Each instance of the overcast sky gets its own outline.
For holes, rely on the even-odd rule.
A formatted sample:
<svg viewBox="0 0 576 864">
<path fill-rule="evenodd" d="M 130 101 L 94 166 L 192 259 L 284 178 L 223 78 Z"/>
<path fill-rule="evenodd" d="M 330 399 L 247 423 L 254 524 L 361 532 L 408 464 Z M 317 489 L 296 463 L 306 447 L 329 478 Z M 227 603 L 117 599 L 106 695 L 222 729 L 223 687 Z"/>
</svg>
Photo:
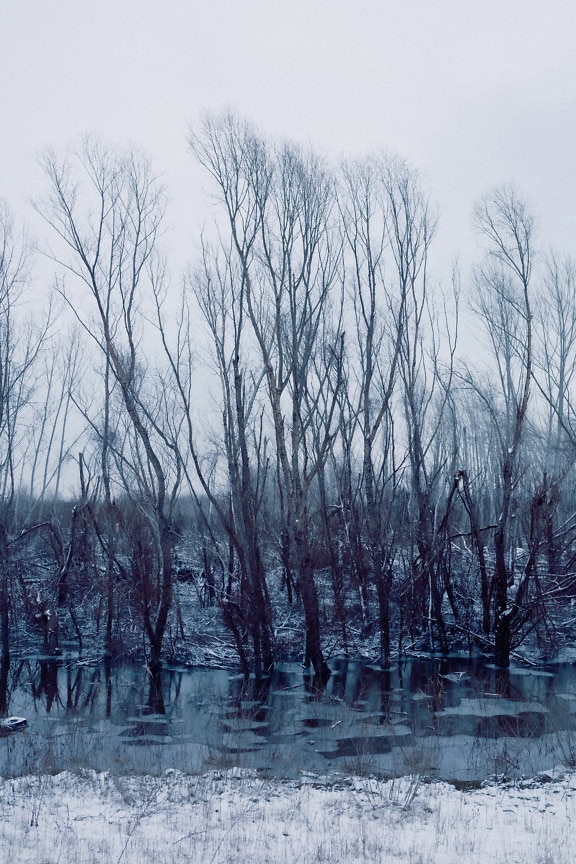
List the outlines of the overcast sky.
<svg viewBox="0 0 576 864">
<path fill-rule="evenodd" d="M 163 174 L 173 202 L 170 216 L 179 245 L 191 244 L 201 222 L 210 218 L 209 206 L 201 191 L 206 182 L 187 151 L 187 129 L 207 109 L 233 108 L 270 134 L 308 142 L 330 156 L 359 155 L 380 148 L 397 151 L 419 167 L 441 214 L 438 248 L 441 255 L 468 254 L 473 235 L 470 216 L 474 200 L 497 183 L 513 181 L 537 212 L 542 242 L 576 254 L 576 2 L 570 0 L 284 0 L 19 0 L 4 0 L 0 21 L 1 138 L 0 192 L 19 217 L 33 221 L 25 200 L 42 189 L 35 156 L 44 145 L 65 146 L 92 131 L 121 144 L 137 143 Z"/>
</svg>

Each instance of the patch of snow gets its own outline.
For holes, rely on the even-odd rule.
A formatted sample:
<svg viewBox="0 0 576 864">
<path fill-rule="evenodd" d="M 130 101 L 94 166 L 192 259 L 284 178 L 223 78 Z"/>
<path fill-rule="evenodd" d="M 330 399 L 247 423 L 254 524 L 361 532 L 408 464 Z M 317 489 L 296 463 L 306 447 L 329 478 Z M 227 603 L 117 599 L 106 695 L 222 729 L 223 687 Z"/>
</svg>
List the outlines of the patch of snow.
<svg viewBox="0 0 576 864">
<path fill-rule="evenodd" d="M 199 862 L 249 864 L 256 862 L 323 862 L 327 864 L 387 861 L 435 864 L 477 864 L 510 862 L 572 864 L 576 848 L 573 821 L 576 805 L 576 775 L 553 769 L 538 779 L 506 785 L 490 784 L 466 792 L 444 783 L 424 783 L 418 774 L 390 780 L 340 775 L 327 779 L 309 772 L 296 781 L 273 781 L 237 769 L 190 777 L 172 769 L 161 778 L 146 776 L 116 777 L 108 773 L 63 773 L 55 776 L 39 775 L 0 781 L 0 845 L 5 861 L 89 864 L 96 862 L 118 862 L 122 864 Z"/>
<path fill-rule="evenodd" d="M 526 713 L 537 713 L 544 714 L 548 713 L 548 709 L 538 702 L 515 701 L 494 696 L 494 697 L 481 699 L 463 698 L 457 706 L 450 706 L 437 713 L 437 716 L 451 715 L 480 717 L 515 716 Z"/>
</svg>

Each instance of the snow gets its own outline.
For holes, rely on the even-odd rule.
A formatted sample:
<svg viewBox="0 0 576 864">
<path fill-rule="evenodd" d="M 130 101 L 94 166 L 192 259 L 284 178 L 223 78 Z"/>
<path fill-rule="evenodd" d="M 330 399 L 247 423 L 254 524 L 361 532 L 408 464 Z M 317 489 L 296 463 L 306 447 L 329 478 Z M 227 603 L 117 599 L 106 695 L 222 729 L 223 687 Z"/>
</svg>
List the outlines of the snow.
<svg viewBox="0 0 576 864">
<path fill-rule="evenodd" d="M 471 716 L 476 718 L 505 716 L 516 717 L 525 714 L 548 714 L 548 709 L 536 702 L 513 701 L 508 699 L 500 698 L 495 694 L 494 697 L 481 699 L 463 698 L 458 705 L 449 707 L 443 708 L 439 715 Z"/>
<path fill-rule="evenodd" d="M 15 730 L 20 729 L 27 726 L 27 719 L 23 717 L 16 716 L 12 716 L 4 719 L 0 720 L 0 734 L 4 733 L 8 733 Z"/>
<path fill-rule="evenodd" d="M 576 850 L 573 823 L 576 816 L 576 774 L 555 770 L 532 780 L 505 784 L 489 783 L 475 790 L 462 791 L 442 782 L 426 783 L 418 774 L 389 780 L 341 775 L 327 778 L 305 773 L 296 781 L 269 780 L 250 772 L 235 769 L 191 776 L 170 769 L 161 778 L 89 772 L 31 776 L 0 780 L 0 862 L 20 862 L 94 864 L 99 862 L 173 864 L 180 862 L 254 864 L 289 862 L 330 864 L 391 861 L 409 864 L 484 864 L 487 860 L 496 864 L 572 864 Z"/>
</svg>

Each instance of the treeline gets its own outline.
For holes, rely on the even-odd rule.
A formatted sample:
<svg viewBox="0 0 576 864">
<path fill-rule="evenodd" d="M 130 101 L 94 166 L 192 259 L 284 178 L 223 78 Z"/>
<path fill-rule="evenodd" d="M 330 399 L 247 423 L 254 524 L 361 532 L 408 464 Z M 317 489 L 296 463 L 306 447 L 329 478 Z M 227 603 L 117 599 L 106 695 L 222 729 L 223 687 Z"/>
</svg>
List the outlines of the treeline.
<svg viewBox="0 0 576 864">
<path fill-rule="evenodd" d="M 2 654 L 8 656 L 15 617 L 26 613 L 40 622 L 49 643 L 60 611 L 68 613 L 82 642 L 76 607 L 79 585 L 102 617 L 107 652 L 117 651 L 121 602 L 132 603 L 132 624 L 144 634 L 150 666 L 159 667 L 174 606 L 174 582 L 186 548 L 205 576 L 208 601 L 219 604 L 243 667 L 261 676 L 279 659 L 274 630 L 280 591 L 303 609 L 304 663 L 326 677 L 318 586 L 330 593 L 343 651 L 347 651 L 352 615 L 377 626 L 382 664 L 408 645 L 446 653 L 464 642 L 490 652 L 501 667 L 529 634 L 550 645 L 566 598 L 576 594 L 576 509 L 573 492 L 576 433 L 572 390 L 576 353 L 576 266 L 569 257 L 545 256 L 537 247 L 532 214 L 514 188 L 497 188 L 475 205 L 480 263 L 463 281 L 456 269 L 448 286 L 437 282 L 430 264 L 437 221 L 416 171 L 400 158 L 384 155 L 331 167 L 315 153 L 287 142 L 271 142 L 233 115 L 207 119 L 190 137 L 190 151 L 209 177 L 219 208 L 213 239 L 202 238 L 198 258 L 176 291 L 160 248 L 166 199 L 150 164 L 137 152 L 120 152 L 92 139 L 64 158 L 48 152 L 42 162 L 48 193 L 34 204 L 48 230 L 45 252 L 58 272 L 50 302 L 41 313 L 30 304 L 27 247 L 4 207 L 0 221 L 0 634 Z M 24 571 L 40 563 L 46 583 L 32 598 Z M 76 491 L 70 510 L 60 500 L 73 462 Z M 464 345 L 458 334 L 461 304 L 470 320 Z M 194 501 L 194 518 L 182 519 L 182 501 Z"/>
</svg>

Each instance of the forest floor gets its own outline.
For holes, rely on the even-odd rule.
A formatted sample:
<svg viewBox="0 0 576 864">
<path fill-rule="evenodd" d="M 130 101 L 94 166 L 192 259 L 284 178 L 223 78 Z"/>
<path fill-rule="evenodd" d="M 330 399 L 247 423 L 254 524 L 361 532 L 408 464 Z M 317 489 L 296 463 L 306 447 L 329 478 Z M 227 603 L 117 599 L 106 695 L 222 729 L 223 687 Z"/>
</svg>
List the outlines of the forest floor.
<svg viewBox="0 0 576 864">
<path fill-rule="evenodd" d="M 252 864 L 317 864 L 395 862 L 410 864 L 485 864 L 572 864 L 576 851 L 576 773 L 554 772 L 511 784 L 487 783 L 478 788 L 465 790 L 440 782 L 426 783 L 418 775 L 388 780 L 340 776 L 324 778 L 305 773 L 298 781 L 264 780 L 253 773 L 235 770 L 190 776 L 171 770 L 162 777 L 138 776 L 122 777 L 89 772 L 31 776 L 0 780 L 0 860 L 8 863 L 140 864 L 146 860 L 161 864 L 182 862 Z"/>
<path fill-rule="evenodd" d="M 68 605 L 54 612 L 58 587 L 58 573 L 43 557 L 26 560 L 26 597 L 13 598 L 11 642 L 14 656 L 49 650 L 44 642 L 44 634 L 31 610 L 36 596 L 42 596 L 57 624 L 59 646 L 68 657 L 76 653 L 100 656 L 104 655 L 105 617 L 100 595 L 89 580 L 71 590 Z M 164 639 L 164 657 L 166 661 L 192 666 L 238 667 L 239 660 L 234 638 L 224 622 L 221 608 L 216 597 L 210 604 L 203 571 L 196 560 L 194 549 L 183 543 L 174 580 L 174 600 Z M 346 625 L 344 629 L 336 611 L 330 571 L 326 567 L 317 569 L 315 577 L 318 593 L 322 650 L 326 658 L 347 656 L 378 664 L 381 658 L 377 598 L 374 584 L 368 587 L 363 601 L 359 589 L 350 582 L 345 587 L 343 599 L 346 611 Z M 513 660 L 535 665 L 576 659 L 576 651 L 571 653 L 566 649 L 576 642 L 576 596 L 560 596 L 548 598 L 546 619 L 535 625 L 528 621 L 524 640 L 517 639 Z M 277 661 L 301 662 L 304 655 L 304 615 L 301 602 L 295 597 L 289 602 L 281 571 L 271 564 L 269 569 L 268 586 L 274 611 L 273 638 Z M 146 649 L 142 621 L 139 595 L 125 582 L 118 585 L 113 637 L 113 652 L 116 657 L 141 658 Z M 444 612 L 450 653 L 464 656 L 491 655 L 494 646 L 481 634 L 479 597 L 475 596 L 475 607 L 463 602 L 457 621 L 446 598 Z M 391 656 L 440 656 L 437 635 L 417 626 L 413 632 L 393 601 L 390 608 Z M 243 632 L 244 646 L 251 663 L 251 645 L 248 633 Z M 225 589 L 220 579 L 215 587 L 217 594 Z"/>
</svg>

